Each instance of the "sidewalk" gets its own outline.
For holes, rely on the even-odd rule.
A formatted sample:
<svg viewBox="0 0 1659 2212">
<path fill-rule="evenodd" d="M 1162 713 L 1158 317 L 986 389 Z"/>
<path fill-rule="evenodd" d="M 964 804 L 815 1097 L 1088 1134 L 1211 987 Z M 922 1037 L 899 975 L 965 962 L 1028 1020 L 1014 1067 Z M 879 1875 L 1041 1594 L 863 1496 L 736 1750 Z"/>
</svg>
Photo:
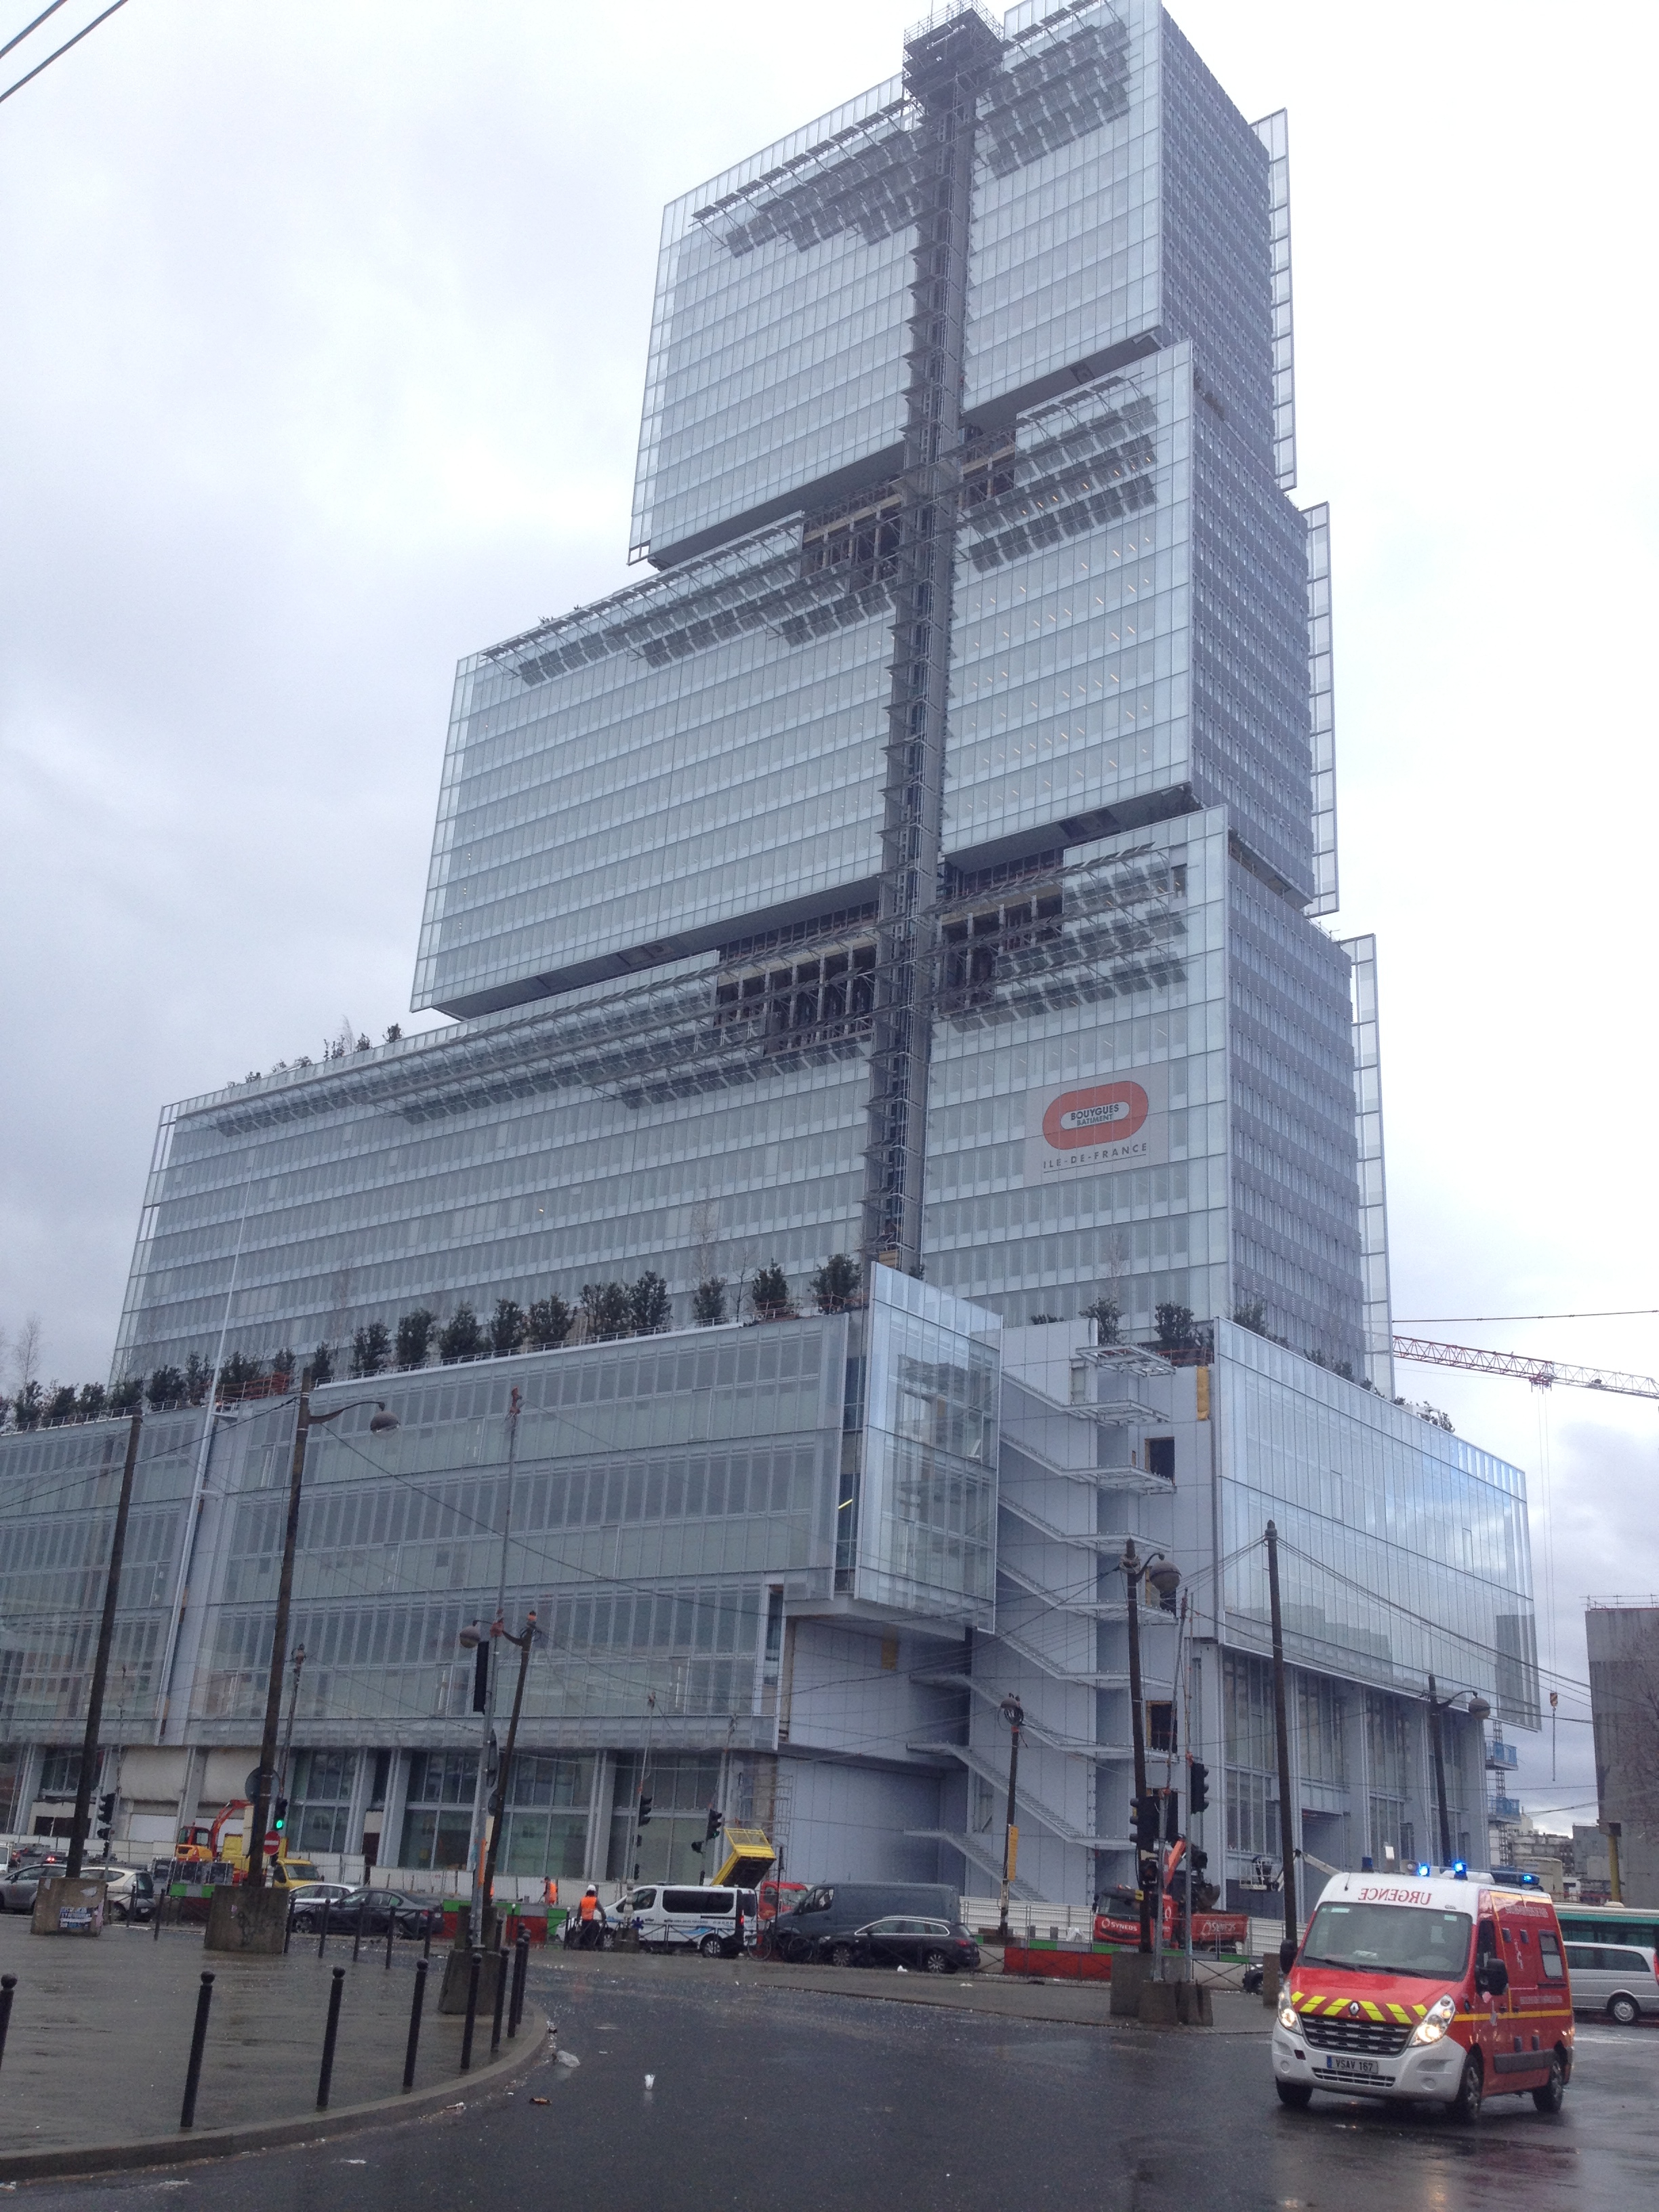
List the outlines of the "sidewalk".
<svg viewBox="0 0 1659 2212">
<path fill-rule="evenodd" d="M 350 1966 L 350 1940 L 331 1939 L 327 1960 L 318 1962 L 315 1939 L 283 1959 L 204 1954 L 199 1929 L 110 1929 L 96 1939 L 32 1936 L 27 1916 L 0 1915 L 0 1970 L 18 1978 L 0 2075 L 0 2174 L 15 2154 L 129 2142 L 176 2142 L 201 1972 L 216 1977 L 192 2136 L 314 2114 L 332 1967 L 343 1965 L 346 1975 L 331 2094 L 331 2113 L 400 2093 L 418 1943 L 398 1942 L 388 1972 L 384 1943 L 364 1942 L 360 1964 Z M 473 2074 L 458 2073 L 463 2021 L 437 2014 L 442 1953 L 434 1947 L 422 2020 L 416 2093 L 453 2081 L 459 2098 L 489 2061 L 490 2019 L 481 2016 L 475 2032 Z M 529 2012 L 517 2042 L 502 2049 L 527 2055 L 546 2035 L 539 2015 Z"/>
<path fill-rule="evenodd" d="M 824 1966 L 788 1966 L 755 1960 L 709 1961 L 695 1954 L 567 1953 L 560 1947 L 532 1954 L 529 1985 L 556 2015 L 561 1984 L 585 1978 L 590 1984 L 637 1984 L 641 1980 L 677 1989 L 684 1985 L 807 1992 L 936 2007 L 991 2016 L 1063 2024 L 1106 2027 L 1132 2033 L 1266 2034 L 1273 2017 L 1257 1997 L 1221 1986 L 1212 1990 L 1214 2027 L 1207 2030 L 1143 2028 L 1133 2020 L 1111 2020 L 1109 1984 L 1032 1981 L 997 1972 L 941 1976 Z"/>
</svg>

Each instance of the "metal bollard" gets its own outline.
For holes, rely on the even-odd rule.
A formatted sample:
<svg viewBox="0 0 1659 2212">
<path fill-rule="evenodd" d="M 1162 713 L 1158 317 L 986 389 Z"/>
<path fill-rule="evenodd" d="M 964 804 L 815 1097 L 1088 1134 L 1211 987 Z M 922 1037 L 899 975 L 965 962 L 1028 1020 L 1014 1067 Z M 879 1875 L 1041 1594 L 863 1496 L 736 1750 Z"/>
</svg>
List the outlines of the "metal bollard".
<svg viewBox="0 0 1659 2212">
<path fill-rule="evenodd" d="M 470 1954 L 467 1999 L 459 2069 L 463 2073 L 471 2069 L 482 1958 L 482 1953 L 474 1948 Z"/>
<path fill-rule="evenodd" d="M 496 1963 L 490 2048 L 492 2058 L 498 2053 L 501 2039 L 507 1980 L 508 1954 L 505 1948 L 498 1948 L 494 1954 Z"/>
<path fill-rule="evenodd" d="M 329 2103 L 331 2084 L 346 1969 L 337 1966 L 333 1970 L 317 2099 L 317 2109 L 325 2111 Z"/>
<path fill-rule="evenodd" d="M 16 1982 L 16 1976 L 7 1974 L 0 1977 L 0 2063 L 3 2061 L 4 2049 L 11 2014 Z"/>
<path fill-rule="evenodd" d="M 509 2009 L 507 2032 L 509 2038 L 515 2038 L 522 2018 L 530 1945 L 528 1933 L 521 1930 L 514 1948 L 513 1990 Z"/>
<path fill-rule="evenodd" d="M 198 2094 L 215 1977 L 213 1972 L 204 1971 L 201 1975 L 196 2014 L 179 2124 L 181 2130 L 193 2127 Z"/>
<path fill-rule="evenodd" d="M 424 1958 L 416 1963 L 415 1982 L 402 2087 L 405 2092 L 411 2090 L 414 2083 L 428 1966 Z"/>
<path fill-rule="evenodd" d="M 325 1890 L 318 1953 L 319 1961 L 325 1955 L 326 1942 L 328 1937 L 331 1900 L 331 1895 Z"/>
<path fill-rule="evenodd" d="M 354 1965 L 358 1961 L 367 1908 L 368 1894 L 366 1890 L 360 1900 L 354 1933 L 352 1960 Z"/>
</svg>

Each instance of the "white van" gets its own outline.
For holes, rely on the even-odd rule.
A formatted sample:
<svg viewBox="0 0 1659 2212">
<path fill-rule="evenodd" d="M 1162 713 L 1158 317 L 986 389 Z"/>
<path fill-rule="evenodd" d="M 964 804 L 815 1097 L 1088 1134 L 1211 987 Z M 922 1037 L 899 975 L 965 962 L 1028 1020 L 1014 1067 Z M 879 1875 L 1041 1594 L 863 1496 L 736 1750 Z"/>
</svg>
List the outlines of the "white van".
<svg viewBox="0 0 1659 2212">
<path fill-rule="evenodd" d="M 1564 1943 L 1575 2009 L 1606 2014 L 1622 2025 L 1633 2025 L 1644 2017 L 1659 2014 L 1659 1976 L 1656 1972 L 1656 1952 L 1650 1948 L 1613 1942 L 1567 1941 Z"/>
<path fill-rule="evenodd" d="M 619 1900 L 615 1915 L 620 1926 L 636 1928 L 642 1947 L 652 1949 L 696 1948 L 707 1957 L 736 1956 L 742 1944 L 738 1922 L 741 1893 L 737 1888 L 665 1885 L 641 1885 Z M 749 1931 L 745 1915 L 744 1936 Z"/>
</svg>

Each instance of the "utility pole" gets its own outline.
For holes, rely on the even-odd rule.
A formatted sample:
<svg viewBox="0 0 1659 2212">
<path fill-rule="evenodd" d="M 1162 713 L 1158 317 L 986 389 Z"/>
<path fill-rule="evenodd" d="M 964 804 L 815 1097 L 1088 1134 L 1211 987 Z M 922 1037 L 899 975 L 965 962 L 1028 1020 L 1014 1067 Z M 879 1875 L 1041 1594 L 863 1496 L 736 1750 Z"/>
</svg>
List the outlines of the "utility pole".
<svg viewBox="0 0 1659 2212">
<path fill-rule="evenodd" d="M 1441 1864 L 1443 1869 L 1451 1864 L 1449 1813 L 1446 1790 L 1442 1727 L 1443 1706 L 1437 1695 L 1435 1677 L 1431 1672 L 1427 1675 L 1431 1736 Z"/>
<path fill-rule="evenodd" d="M 484 1913 L 488 1909 L 484 1867 L 489 1753 L 493 1734 L 495 1688 L 495 1673 L 493 1651 L 488 1660 L 481 1739 L 470 1834 L 469 1861 L 472 1877 L 469 1942 L 475 1946 L 480 1942 Z M 515 1384 L 509 1392 L 506 1471 L 501 1524 L 497 1600 L 490 1636 L 498 1634 L 504 1618 L 519 1420 L 522 1402 L 521 1392 Z"/>
<path fill-rule="evenodd" d="M 1139 1640 L 1138 1587 L 1142 1567 L 1131 1537 L 1127 1542 L 1121 1565 L 1126 1577 L 1130 1697 L 1135 1797 L 1139 1808 L 1147 1797 L 1146 1767 Z M 1139 1898 L 1139 1953 L 1150 1954 L 1152 1949 L 1152 1899 L 1138 1837 L 1136 1844 L 1137 1886 Z"/>
<path fill-rule="evenodd" d="M 476 1937 L 477 1947 L 491 1951 L 496 1948 L 496 1927 L 493 1907 L 493 1889 L 510 1772 L 522 1708 L 528 1664 L 536 1634 L 537 1613 L 530 1611 L 523 1633 L 516 1637 L 501 1628 L 501 1639 L 516 1646 L 520 1653 L 519 1672 L 505 1746 L 499 1760 L 496 1783 L 490 1810 L 489 1839 L 483 1874 L 482 1933 Z"/>
<path fill-rule="evenodd" d="M 319 1416 L 312 1413 L 309 1370 L 304 1372 L 298 1398 L 283 1556 L 279 1578 L 259 1763 L 250 1820 L 246 1886 L 252 1891 L 264 1890 L 265 1874 L 264 1836 L 273 1794 L 282 1699 L 307 1448 L 311 1428 L 330 1423 L 368 1401 L 355 1401 Z M 384 1434 L 398 1427 L 398 1419 L 377 1400 L 377 1411 L 369 1425 L 371 1434 Z"/>
<path fill-rule="evenodd" d="M 1011 1730 L 1010 1759 L 1002 1872 L 1000 1897 L 999 1939 L 1005 1948 L 1010 1941 L 1009 1912 L 1010 1893 L 1015 1870 L 1018 1841 L 1017 1809 L 1017 1779 L 1019 1744 L 1024 1719 L 1023 1705 L 1018 1696 L 1011 1693 L 1003 1698 L 999 1711 Z"/>
<path fill-rule="evenodd" d="M 1299 1944 L 1294 1856 L 1294 1832 L 1282 1619 L 1276 1525 L 1270 1518 L 1265 1529 L 1268 1567 L 1277 1757 L 1279 1773 L 1282 1887 L 1285 1943 Z"/>
<path fill-rule="evenodd" d="M 82 1873 L 94 1778 L 136 1467 L 143 1423 L 142 1409 L 131 1414 L 112 1539 L 103 1604 L 88 1699 L 66 1872 L 72 1879 Z"/>
</svg>

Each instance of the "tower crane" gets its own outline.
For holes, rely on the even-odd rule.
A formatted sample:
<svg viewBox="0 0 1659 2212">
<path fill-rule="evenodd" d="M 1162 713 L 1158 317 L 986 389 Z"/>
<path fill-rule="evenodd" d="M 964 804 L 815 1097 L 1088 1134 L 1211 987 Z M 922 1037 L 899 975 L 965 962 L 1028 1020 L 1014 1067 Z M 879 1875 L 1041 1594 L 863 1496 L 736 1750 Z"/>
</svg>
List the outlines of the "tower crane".
<svg viewBox="0 0 1659 2212">
<path fill-rule="evenodd" d="M 1561 1385 L 1659 1401 L 1659 1382 L 1651 1376 L 1561 1363 L 1536 1355 L 1510 1353 L 1397 1335 L 1392 1339 L 1394 1358 L 1401 1361 L 1508 1376 L 1526 1381 L 1537 1389 L 1547 1389 Z"/>
</svg>

